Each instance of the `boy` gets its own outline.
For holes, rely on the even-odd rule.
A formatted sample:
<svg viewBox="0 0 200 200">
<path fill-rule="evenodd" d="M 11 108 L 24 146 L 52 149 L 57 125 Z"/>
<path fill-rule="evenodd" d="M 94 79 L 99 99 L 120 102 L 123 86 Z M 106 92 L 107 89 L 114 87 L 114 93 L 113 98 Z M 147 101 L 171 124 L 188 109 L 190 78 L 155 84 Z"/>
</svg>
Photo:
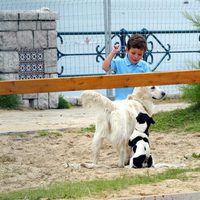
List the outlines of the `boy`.
<svg viewBox="0 0 200 200">
<path fill-rule="evenodd" d="M 116 59 L 113 59 L 118 52 L 120 48 L 119 45 L 117 45 L 113 46 L 112 50 L 105 60 L 104 61 L 102 67 L 106 72 L 110 70 L 114 73 L 116 74 L 120 74 L 137 73 L 151 72 L 151 70 L 149 64 L 143 60 L 142 59 L 142 58 L 144 54 L 147 49 L 147 43 L 145 39 L 142 35 L 138 34 L 135 34 L 130 37 L 127 43 L 126 48 L 126 54 L 125 58 L 121 58 L 117 57 Z M 121 100 L 126 99 L 129 94 L 132 94 L 134 88 L 133 87 L 130 87 L 126 88 L 116 88 L 115 91 L 115 100 Z"/>
</svg>

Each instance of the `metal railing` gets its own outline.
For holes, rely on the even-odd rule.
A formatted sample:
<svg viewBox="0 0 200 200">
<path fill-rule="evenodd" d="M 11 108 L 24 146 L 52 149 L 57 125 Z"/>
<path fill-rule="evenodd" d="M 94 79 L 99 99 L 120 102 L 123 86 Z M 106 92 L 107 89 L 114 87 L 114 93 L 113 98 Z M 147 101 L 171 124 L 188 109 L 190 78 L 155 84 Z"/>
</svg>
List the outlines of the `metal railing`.
<svg viewBox="0 0 200 200">
<path fill-rule="evenodd" d="M 111 32 L 111 40 L 115 39 L 116 41 L 116 37 L 119 42 L 120 46 L 120 50 L 117 56 L 122 57 L 122 58 L 125 56 L 126 52 L 125 48 L 126 46 L 126 42 L 130 35 L 138 33 L 143 35 L 146 39 L 148 44 L 148 48 L 146 52 L 143 57 L 144 60 L 149 62 L 149 64 L 155 64 L 151 71 L 155 71 L 164 60 L 166 59 L 169 61 L 171 58 L 171 54 L 180 54 L 185 53 L 183 54 L 192 53 L 200 53 L 200 50 L 187 50 L 186 46 L 185 49 L 176 50 L 172 50 L 170 44 L 164 45 L 164 44 L 159 37 L 161 34 L 200 34 L 200 30 L 164 30 L 166 31 L 155 30 L 151 31 L 144 28 L 140 31 L 128 31 L 124 28 L 119 31 Z M 100 60 L 104 60 L 105 58 L 105 48 L 107 47 L 103 46 L 97 45 L 93 52 L 87 53 L 83 52 L 79 52 L 71 54 L 66 52 L 61 52 L 61 50 L 57 49 L 57 60 L 58 60 L 63 57 L 74 56 L 87 56 L 91 55 L 96 56 L 96 62 L 100 62 Z M 78 35 L 103 35 L 106 33 L 102 31 L 103 32 L 59 32 L 58 31 L 57 36 L 60 41 L 62 45 L 64 42 L 63 36 Z M 64 69 L 63 65 L 60 72 L 58 72 L 58 76 L 60 77 L 90 75 L 100 75 L 100 73 L 92 74 L 69 74 L 67 75 L 63 74 Z M 162 55 L 160 59 L 155 61 L 154 57 L 157 53 Z M 155 49 L 155 42 L 157 46 L 159 45 L 160 50 Z M 200 42 L 200 35 L 199 35 L 197 43 L 198 42 Z"/>
</svg>

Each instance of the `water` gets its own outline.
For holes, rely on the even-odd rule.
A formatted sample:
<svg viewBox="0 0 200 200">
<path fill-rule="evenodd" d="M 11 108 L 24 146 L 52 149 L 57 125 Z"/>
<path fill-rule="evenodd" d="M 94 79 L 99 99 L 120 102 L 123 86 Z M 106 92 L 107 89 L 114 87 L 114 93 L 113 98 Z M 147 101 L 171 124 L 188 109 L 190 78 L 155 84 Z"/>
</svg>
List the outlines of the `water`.
<svg viewBox="0 0 200 200">
<path fill-rule="evenodd" d="M 151 30 L 194 30 L 193 24 L 184 15 L 185 13 L 189 13 L 193 15 L 199 15 L 200 11 L 200 2 L 196 0 L 188 0 L 189 3 L 184 3 L 184 0 L 153 0 L 149 1 L 145 0 L 111 0 L 111 20 L 111 31 L 119 31 L 122 27 L 129 31 L 139 31 L 144 28 Z M 103 0 L 8 0 L 1 0 L 0 7 L 1 10 L 32 10 L 39 9 L 42 7 L 48 7 L 49 9 L 58 13 L 59 19 L 57 22 L 57 28 L 58 32 L 93 32 L 104 31 L 104 19 Z M 98 44 L 100 51 L 104 46 L 104 35 L 97 35 L 76 35 L 63 37 L 64 41 L 64 45 L 62 46 L 58 38 L 58 48 L 64 53 L 70 54 L 77 53 L 94 53 Z M 102 58 L 96 63 L 96 56 L 69 56 L 61 58 L 58 62 L 58 73 L 60 70 L 61 65 L 65 67 L 64 74 L 79 74 L 104 73 L 101 67 L 102 63 Z M 162 35 L 156 35 L 166 48 L 170 45 L 171 51 L 186 50 L 200 50 L 200 44 L 198 41 L 199 34 L 166 34 Z M 158 71 L 172 71 L 190 69 L 200 58 L 199 53 L 195 53 L 177 54 L 171 54 L 171 58 L 166 57 L 157 70 Z M 174 94 L 178 93 L 177 86 L 164 86 L 168 93 Z M 165 54 L 154 54 L 154 60 L 152 67 L 152 69 L 162 57 Z M 154 41 L 153 51 L 163 51 L 163 49 L 159 44 Z M 67 96 L 80 96 L 80 91 L 75 92 L 64 92 L 63 94 Z M 117 37 L 112 41 L 113 43 L 120 40 Z M 105 90 L 101 90 L 99 91 L 105 94 Z M 153 41 L 153 38 L 148 38 Z"/>
</svg>

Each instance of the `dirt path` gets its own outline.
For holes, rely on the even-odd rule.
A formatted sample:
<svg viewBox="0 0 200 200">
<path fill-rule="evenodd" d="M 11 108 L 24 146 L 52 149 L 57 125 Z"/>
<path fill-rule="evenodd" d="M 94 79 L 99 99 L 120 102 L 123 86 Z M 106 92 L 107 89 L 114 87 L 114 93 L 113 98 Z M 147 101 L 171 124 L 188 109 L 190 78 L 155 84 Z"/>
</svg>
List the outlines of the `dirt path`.
<svg viewBox="0 0 200 200">
<path fill-rule="evenodd" d="M 0 110 L 0 134 L 3 133 L 28 132 L 40 130 L 46 130 L 67 129 L 74 128 L 82 126 L 83 127 L 87 126 L 90 124 L 94 123 L 94 116 L 90 113 L 86 112 L 82 107 L 73 107 L 75 108 L 67 109 L 62 109 L 40 110 L 24 110 L 20 111 L 12 110 L 11 111 L 7 110 Z"/>
<path fill-rule="evenodd" d="M 24 110 L 20 111 L 12 110 L 0 110 L 0 134 L 4 133 L 17 132 L 29 132 L 39 130 L 47 130 L 66 129 L 80 127 L 85 127 L 91 124 L 95 123 L 94 113 L 89 112 L 81 107 L 74 107 L 70 109 L 62 109 L 40 110 Z M 182 108 L 188 106 L 188 104 L 182 103 L 175 103 L 171 104 L 161 104 L 156 107 L 157 111 L 174 110 L 172 109 Z"/>
</svg>

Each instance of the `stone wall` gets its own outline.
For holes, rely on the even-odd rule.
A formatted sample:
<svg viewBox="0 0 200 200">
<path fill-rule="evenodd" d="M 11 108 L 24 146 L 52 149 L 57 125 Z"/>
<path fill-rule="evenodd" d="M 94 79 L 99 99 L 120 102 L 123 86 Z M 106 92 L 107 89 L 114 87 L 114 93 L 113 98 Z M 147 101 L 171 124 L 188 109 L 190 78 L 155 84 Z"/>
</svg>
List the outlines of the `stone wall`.
<svg viewBox="0 0 200 200">
<path fill-rule="evenodd" d="M 46 10 L 38 10 L 36 11 L 0 11 L 0 79 L 7 80 L 25 79 L 38 78 L 53 78 L 57 77 L 57 48 L 56 37 L 57 39 L 56 24 L 57 17 L 56 13 Z M 40 109 L 57 108 L 58 104 L 58 93 L 35 93 L 33 94 L 20 94 L 22 99 L 24 107 L 31 107 Z"/>
</svg>

